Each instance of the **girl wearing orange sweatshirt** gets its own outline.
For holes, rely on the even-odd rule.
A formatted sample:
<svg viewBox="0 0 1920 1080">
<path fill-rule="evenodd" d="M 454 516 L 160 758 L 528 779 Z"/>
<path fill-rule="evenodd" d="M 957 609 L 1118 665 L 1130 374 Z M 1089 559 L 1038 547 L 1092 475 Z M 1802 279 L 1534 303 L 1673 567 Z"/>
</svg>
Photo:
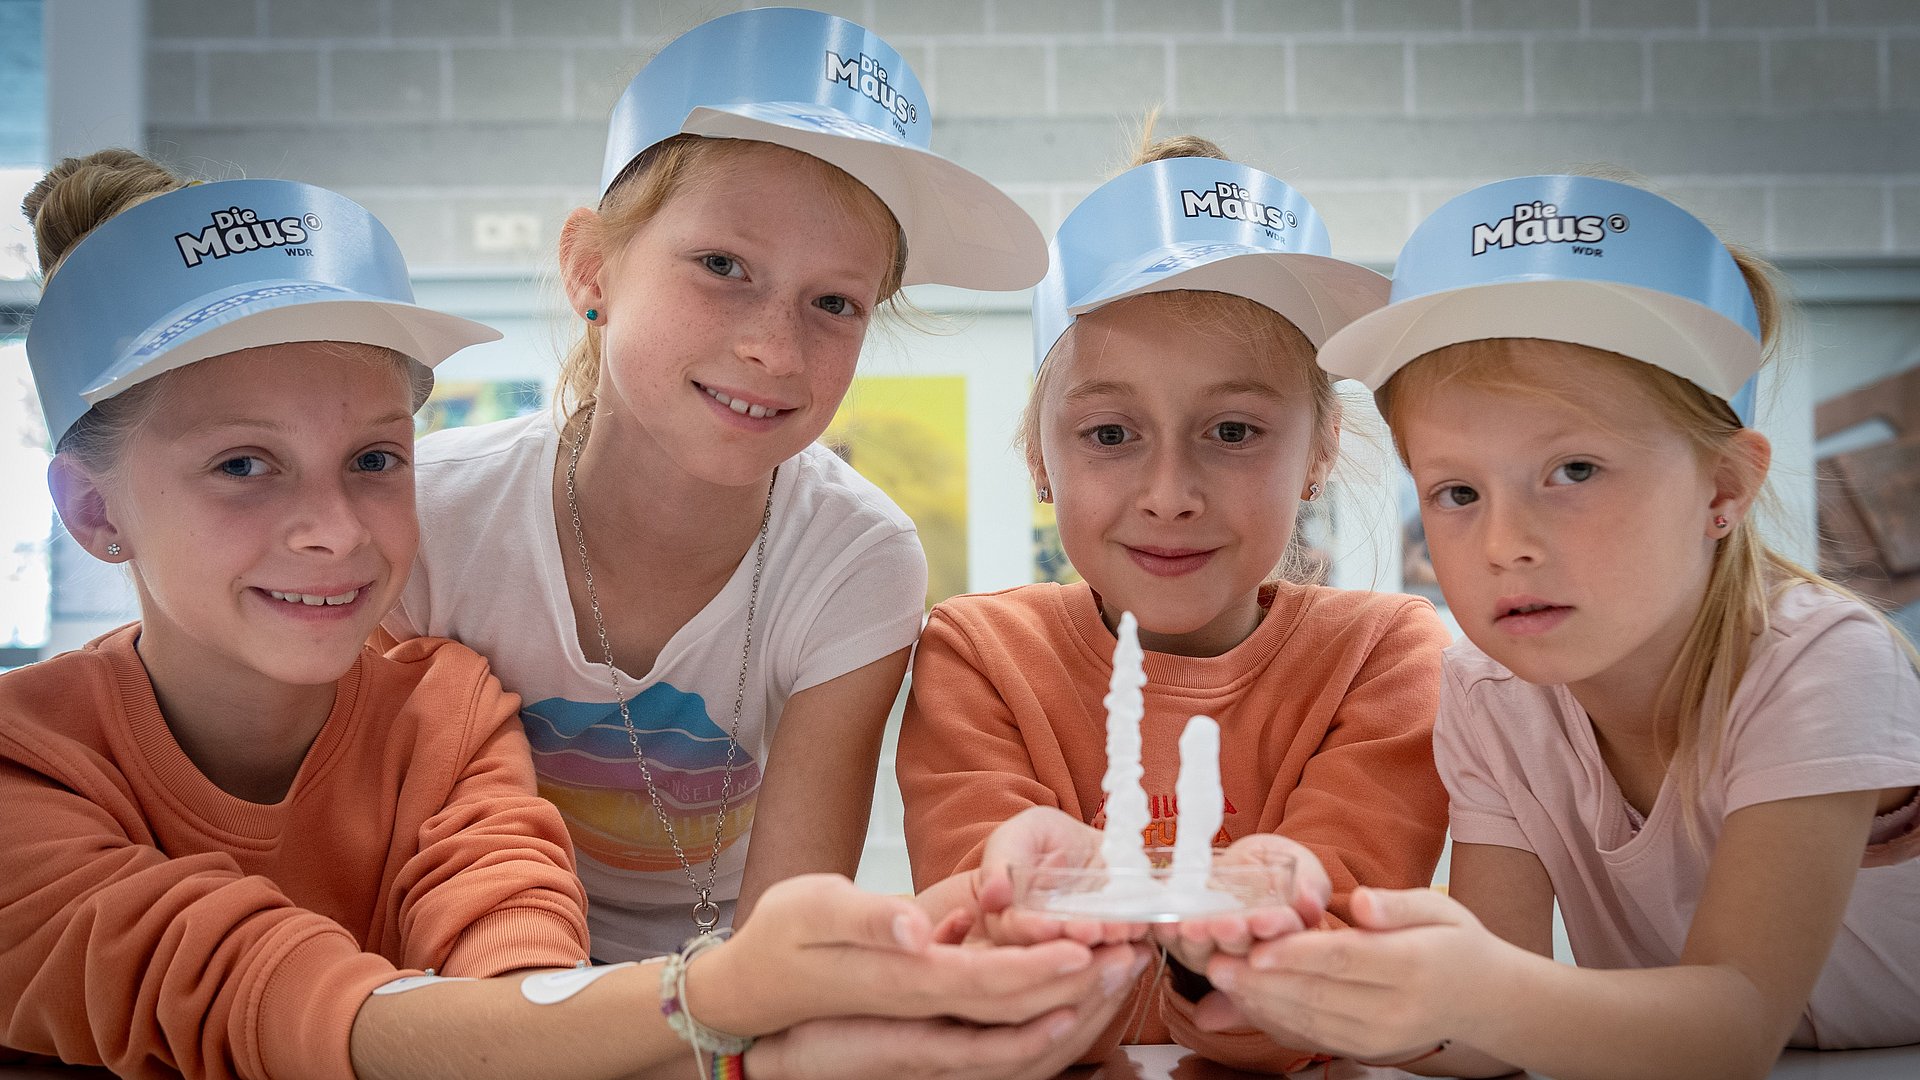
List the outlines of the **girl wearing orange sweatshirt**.
<svg viewBox="0 0 1920 1080">
<path fill-rule="evenodd" d="M 131 572 L 143 618 L 74 651 L 0 677 L 0 796 L 10 823 L 0 850 L 0 1055 L 105 1065 L 124 1076 L 289 1077 L 613 1077 L 650 1069 L 686 1075 L 687 1042 L 721 1057 L 743 1053 L 754 1036 L 798 1028 L 755 1049 L 759 1076 L 888 1074 L 885 1044 L 850 1034 L 907 1031 L 912 1069 L 956 1045 L 944 1015 L 1001 1025 L 962 1032 L 974 1059 L 1036 1062 L 1072 1031 L 1098 1024 L 1137 957 L 1067 941 L 990 952 L 934 944 L 934 928 L 910 901 L 870 896 L 827 874 L 796 877 L 767 890 L 753 928 L 724 943 L 701 938 L 674 960 L 586 969 L 585 902 L 560 814 L 537 794 L 517 704 L 470 649 L 438 638 L 410 640 L 383 654 L 363 644 L 404 584 L 418 542 L 411 470 L 413 413 L 432 384 L 430 366 L 491 331 L 414 305 L 398 246 L 364 208 L 319 187 L 267 179 L 191 185 L 129 151 L 107 151 L 59 165 L 25 200 L 48 281 L 27 346 L 56 453 L 48 474 L 62 519 L 81 548 Z"/>
<path fill-rule="evenodd" d="M 1040 501 L 1055 504 L 1063 548 L 1084 581 L 956 598 L 935 608 L 920 642 L 897 760 L 915 881 L 923 885 L 974 863 L 993 826 L 1030 805 L 1056 807 L 1095 827 L 1103 821 L 1104 696 L 1119 616 L 1134 612 L 1145 657 L 1144 783 L 1153 813 L 1147 843 L 1174 843 L 1177 739 L 1188 716 L 1205 713 L 1220 722 L 1224 817 L 1216 847 L 1284 831 L 1325 868 L 1332 889 L 1325 924 L 1343 925 L 1354 886 L 1428 884 L 1443 842 L 1446 804 L 1430 745 L 1445 632 L 1425 600 L 1276 581 L 1300 502 L 1317 499 L 1336 452 L 1340 412 L 1330 381 L 1314 364 L 1315 347 L 1337 328 L 1383 302 L 1388 284 L 1374 272 L 1329 258 L 1326 231 L 1308 203 L 1276 178 L 1226 160 L 1214 144 L 1189 137 L 1145 145 L 1134 167 L 1095 191 L 1063 223 L 1034 305 L 1038 375 L 1024 421 L 1024 447 Z M 1282 1072 L 1309 1059 L 1252 1029 L 1202 1033 L 1191 1019 L 1211 941 L 1173 938 L 1172 974 L 1151 972 L 1095 1052 L 1120 1042 L 1179 1042 L 1232 1065 Z"/>
</svg>

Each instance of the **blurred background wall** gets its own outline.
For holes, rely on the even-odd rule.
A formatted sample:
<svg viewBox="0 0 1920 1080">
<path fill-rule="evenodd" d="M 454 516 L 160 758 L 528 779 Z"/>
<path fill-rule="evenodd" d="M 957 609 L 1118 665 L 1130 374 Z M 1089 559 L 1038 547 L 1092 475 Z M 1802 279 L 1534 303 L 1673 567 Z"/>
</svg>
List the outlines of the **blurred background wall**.
<svg viewBox="0 0 1920 1080">
<path fill-rule="evenodd" d="M 1629 170 L 1781 266 L 1801 305 L 1783 374 L 1767 387 L 1764 425 L 1779 446 L 1777 538 L 1806 560 L 1819 557 L 1916 623 L 1920 597 L 1920 2 L 1893 0 L 837 0 L 819 5 L 876 29 L 910 60 L 933 102 L 934 148 L 1000 184 L 1047 230 L 1124 159 L 1144 111 L 1161 108 L 1160 132 L 1197 132 L 1294 185 L 1324 213 L 1338 254 L 1386 269 L 1412 226 L 1447 198 L 1488 179 L 1601 164 Z M 665 39 L 738 4 L 680 0 L 0 0 L 0 175 L 11 203 L 50 161 L 106 144 L 131 144 L 202 178 L 278 175 L 333 187 L 366 204 L 395 231 L 415 271 L 421 298 L 492 322 L 509 337 L 449 362 L 427 425 L 468 422 L 539 406 L 571 327 L 545 274 L 564 214 L 595 199 L 605 116 L 624 82 Z M 1007 444 L 1030 369 L 1025 295 L 981 296 L 929 288 L 914 299 L 946 320 L 935 336 L 897 327 L 874 333 L 862 377 L 832 438 L 919 519 L 935 562 L 933 599 L 1067 572 L 1043 561 L 1048 527 Z M 126 616 L 123 581 L 48 539 L 41 441 L 17 341 L 36 292 L 22 261 L 20 224 L 0 236 L 0 343 L 1 421 L 0 499 L 17 517 L 5 598 L 13 663 L 75 643 Z M 1428 591 L 1395 466 L 1375 442 L 1358 439 L 1339 493 L 1307 538 L 1327 550 L 1335 583 Z M 888 769 L 875 805 L 874 881 L 894 883 L 898 811 Z M 1835 538 L 1816 552 L 1816 520 Z"/>
</svg>

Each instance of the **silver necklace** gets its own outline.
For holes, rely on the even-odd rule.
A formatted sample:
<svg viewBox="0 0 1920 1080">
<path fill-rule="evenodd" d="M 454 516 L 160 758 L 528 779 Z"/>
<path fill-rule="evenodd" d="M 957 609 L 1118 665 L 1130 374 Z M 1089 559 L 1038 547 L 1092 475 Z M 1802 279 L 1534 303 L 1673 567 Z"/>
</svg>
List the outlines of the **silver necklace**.
<svg viewBox="0 0 1920 1080">
<path fill-rule="evenodd" d="M 578 506 L 575 478 L 582 446 L 594 413 L 591 407 L 585 411 L 572 441 L 566 480 L 567 503 L 588 598 L 617 707 L 653 809 L 697 898 L 691 912 L 698 934 L 713 934 L 719 920 L 720 908 L 712 899 L 738 744 L 737 737 L 747 681 L 758 590 L 762 579 L 777 467 L 771 480 L 759 527 L 740 669 L 728 740 L 722 788 L 705 885 L 698 880 L 665 811 L 629 711 L 595 589 Z"/>
</svg>

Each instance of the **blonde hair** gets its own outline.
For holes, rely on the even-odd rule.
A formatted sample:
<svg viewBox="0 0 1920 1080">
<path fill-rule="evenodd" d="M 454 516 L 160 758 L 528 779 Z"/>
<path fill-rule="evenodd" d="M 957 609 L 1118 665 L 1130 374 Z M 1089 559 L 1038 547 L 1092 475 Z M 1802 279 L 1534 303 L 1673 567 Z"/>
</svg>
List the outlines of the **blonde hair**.
<svg viewBox="0 0 1920 1080">
<path fill-rule="evenodd" d="M 1816 585 L 1874 608 L 1855 593 L 1769 548 L 1750 512 L 1716 543 L 1705 595 L 1659 691 L 1657 729 L 1661 752 L 1669 754 L 1690 837 L 1700 842 L 1699 795 L 1721 755 L 1730 703 L 1745 673 L 1754 641 L 1769 628 L 1771 602 L 1780 592 L 1802 583 Z M 1573 358 L 1606 364 L 1633 381 L 1666 422 L 1689 439 L 1703 466 L 1732 468 L 1761 505 L 1767 504 L 1764 466 L 1736 449 L 1733 438 L 1744 427 L 1726 402 L 1685 379 L 1656 366 L 1610 352 L 1565 342 L 1504 338 L 1459 343 L 1423 355 L 1398 371 L 1375 395 L 1401 461 L 1410 464 L 1403 436 L 1406 411 L 1445 382 L 1520 392 L 1580 408 L 1571 390 L 1526 377 L 1537 365 Z M 1772 360 L 1780 331 L 1783 307 L 1770 265 L 1749 251 L 1728 246 L 1754 298 L 1762 332 L 1763 364 Z M 1920 656 L 1889 622 L 1887 628 L 1920 670 Z"/>
<path fill-rule="evenodd" d="M 146 201 L 193 183 L 147 157 L 130 150 L 114 148 L 63 160 L 38 181 L 23 199 L 21 210 L 34 231 L 37 257 L 44 280 L 50 280 L 73 248 L 108 219 Z M 164 377 L 144 381 L 89 409 L 66 433 L 49 432 L 58 441 L 56 452 L 71 455 L 96 476 L 108 476 L 115 470 L 128 439 L 152 414 L 164 396 Z"/>
<path fill-rule="evenodd" d="M 1315 363 L 1316 349 L 1293 322 L 1269 307 L 1239 295 L 1204 290 L 1172 290 L 1133 296 L 1109 306 L 1153 304 L 1159 314 L 1199 338 L 1246 343 L 1272 374 L 1305 390 L 1310 403 L 1313 428 L 1310 453 L 1312 462 L 1330 461 L 1336 456 L 1343 408 L 1332 378 Z M 1186 157 L 1232 161 L 1217 143 L 1197 135 L 1152 136 L 1158 110 L 1146 116 L 1132 158 L 1121 171 L 1154 162 Z M 1052 396 L 1060 364 L 1042 362 L 1014 437 L 1014 446 L 1035 473 L 1042 467 L 1041 424 L 1043 405 Z M 1303 580 L 1317 572 L 1297 546 L 1291 543 L 1278 574 L 1290 580 Z M 1050 362 L 1076 329 L 1070 324 L 1047 355 Z"/>
<path fill-rule="evenodd" d="M 581 241 L 609 260 L 676 195 L 692 184 L 722 174 L 750 155 L 772 150 L 811 157 L 801 151 L 759 141 L 679 135 L 652 146 L 632 161 L 610 186 Z M 868 220 L 891 241 L 892 257 L 877 298 L 883 304 L 896 300 L 901 287 L 907 259 L 907 241 L 894 216 L 878 196 L 857 179 L 821 159 L 813 158 L 826 168 L 832 196 L 848 214 Z M 595 403 L 602 366 L 601 326 L 589 323 L 563 359 L 554 406 L 561 417 L 566 419 Z"/>
</svg>

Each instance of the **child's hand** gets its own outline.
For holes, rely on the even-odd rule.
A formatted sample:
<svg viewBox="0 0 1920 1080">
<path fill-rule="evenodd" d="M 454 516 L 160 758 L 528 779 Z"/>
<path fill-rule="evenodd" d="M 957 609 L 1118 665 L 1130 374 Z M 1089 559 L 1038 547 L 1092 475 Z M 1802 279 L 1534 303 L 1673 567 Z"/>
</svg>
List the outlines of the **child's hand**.
<svg viewBox="0 0 1920 1080">
<path fill-rule="evenodd" d="M 1131 949 L 1117 945 L 1092 950 L 1077 941 L 1057 940 L 1025 947 L 979 948 L 937 943 L 927 916 L 911 900 L 867 893 L 838 875 L 812 874 L 783 880 L 765 891 L 752 919 L 722 946 L 696 958 L 688 969 L 688 994 L 704 1023 L 738 1035 L 762 1035 L 814 1017 L 857 1015 L 909 1018 L 951 1017 L 984 1024 L 1019 1024 L 1100 995 L 1105 986 L 1127 978 L 1136 961 Z"/>
<path fill-rule="evenodd" d="M 1245 956 L 1254 943 L 1318 925 L 1331 895 L 1331 881 L 1312 851 L 1297 842 L 1275 834 L 1255 834 L 1240 839 L 1216 856 L 1216 865 L 1270 866 L 1289 857 L 1293 863 L 1293 898 L 1291 907 L 1222 914 L 1153 927 L 1153 936 L 1180 964 L 1195 972 L 1205 971 L 1208 960 L 1216 951 L 1235 956 Z"/>
<path fill-rule="evenodd" d="M 1111 1023 L 1149 957 L 1145 946 L 1134 945 L 1134 963 L 1109 985 L 1103 982 L 1090 997 L 1020 1024 L 981 1025 L 945 1019 L 902 1020 L 873 1017 L 847 1017 L 813 1020 L 757 1041 L 747 1056 L 748 1072 L 759 1080 L 851 1080 L 914 1077 L 930 1080 L 1050 1080 L 1080 1057 Z"/>
<path fill-rule="evenodd" d="M 1216 1030 L 1253 1024 L 1280 1041 L 1366 1060 L 1401 1060 L 1461 1035 L 1458 1005 L 1478 998 L 1471 984 L 1489 977 L 1501 954 L 1511 948 L 1487 931 L 1466 908 L 1438 891 L 1359 889 L 1353 893 L 1352 908 L 1357 928 L 1286 936 L 1253 945 L 1244 958 L 1217 954 L 1207 965 L 1207 974 L 1219 992 L 1202 1001 L 1195 1018 L 1204 1029 Z"/>
<path fill-rule="evenodd" d="M 1019 866 L 1079 867 L 1098 864 L 1102 833 L 1057 809 L 1032 806 L 999 825 L 989 837 L 976 878 L 981 933 L 996 944 L 1029 944 L 1063 937 L 1090 945 L 1136 941 L 1146 936 L 1146 924 L 1131 922 L 1059 919 L 1013 910 L 1014 889 L 1013 868 Z"/>
</svg>

